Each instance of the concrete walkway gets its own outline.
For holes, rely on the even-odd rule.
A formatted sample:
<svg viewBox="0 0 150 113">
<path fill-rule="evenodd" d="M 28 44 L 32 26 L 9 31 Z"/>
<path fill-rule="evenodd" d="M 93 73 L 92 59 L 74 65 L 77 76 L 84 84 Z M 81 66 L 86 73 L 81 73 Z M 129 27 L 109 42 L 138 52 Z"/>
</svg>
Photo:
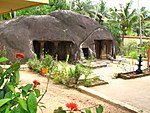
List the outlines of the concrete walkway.
<svg viewBox="0 0 150 113">
<path fill-rule="evenodd" d="M 110 99 L 117 100 L 130 105 L 135 107 L 140 110 L 143 110 L 144 112 L 145 113 L 150 113 L 150 76 L 146 76 L 148 77 L 139 78 L 130 80 L 126 80 L 118 79 L 110 81 L 109 84 L 105 85 L 98 86 L 90 88 L 91 89 L 110 98 Z"/>
<path fill-rule="evenodd" d="M 136 111 L 144 111 L 141 113 L 150 113 L 150 76 L 143 77 L 134 79 L 127 80 L 119 79 L 112 79 L 113 73 L 123 72 L 126 70 L 116 64 L 110 63 L 107 67 L 103 68 L 99 68 L 95 70 L 94 69 L 94 73 L 96 73 L 100 75 L 100 78 L 104 79 L 104 80 L 109 82 L 110 83 L 106 85 L 102 85 L 94 87 L 84 89 L 82 86 L 81 89 L 89 91 L 89 93 L 96 93 L 93 95 L 97 95 L 99 96 L 103 95 L 102 97 L 106 98 L 107 101 L 108 99 L 111 101 L 116 100 L 113 102 L 121 102 L 130 106 L 137 108 Z M 134 69 L 134 71 L 137 67 L 133 66 L 131 67 L 128 68 L 130 69 Z M 145 64 L 142 65 L 145 66 Z M 127 68 L 127 66 L 124 67 Z M 142 62 L 145 63 L 147 62 Z"/>
</svg>

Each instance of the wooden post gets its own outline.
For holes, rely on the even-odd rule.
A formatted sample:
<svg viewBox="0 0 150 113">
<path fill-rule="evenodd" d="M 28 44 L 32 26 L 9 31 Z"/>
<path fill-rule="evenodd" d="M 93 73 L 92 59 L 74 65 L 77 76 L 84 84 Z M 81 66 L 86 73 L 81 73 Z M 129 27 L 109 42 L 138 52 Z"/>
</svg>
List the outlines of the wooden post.
<svg viewBox="0 0 150 113">
<path fill-rule="evenodd" d="M 150 65 L 149 67 L 150 55 L 150 45 L 147 46 L 149 46 L 148 49 L 148 54 L 147 67 L 148 72 L 150 67 Z"/>
<path fill-rule="evenodd" d="M 46 42 L 42 41 L 40 43 L 40 59 L 41 59 L 43 54 L 44 44 Z"/>
</svg>

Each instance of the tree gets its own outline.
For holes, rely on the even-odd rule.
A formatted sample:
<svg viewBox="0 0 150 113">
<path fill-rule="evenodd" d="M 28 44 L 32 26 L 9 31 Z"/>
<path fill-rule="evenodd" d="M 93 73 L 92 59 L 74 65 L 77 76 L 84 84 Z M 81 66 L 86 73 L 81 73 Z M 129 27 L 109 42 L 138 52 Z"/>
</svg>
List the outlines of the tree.
<svg viewBox="0 0 150 113">
<path fill-rule="evenodd" d="M 136 9 L 133 9 L 131 12 L 130 10 L 132 3 L 132 1 L 128 2 L 130 3 L 127 3 L 125 7 L 121 5 L 120 4 L 120 9 L 118 10 L 117 8 L 111 9 L 111 19 L 112 17 L 113 21 L 116 21 L 115 24 L 116 22 L 119 23 L 119 28 L 121 29 L 122 33 L 122 42 L 124 42 L 124 36 L 127 34 L 131 34 L 133 29 L 134 28 L 136 27 L 133 27 L 138 25 L 138 16 L 136 12 Z"/>
<path fill-rule="evenodd" d="M 8 20 L 12 18 L 12 17 L 11 13 L 8 13 L 4 14 L 0 14 L 0 21 L 4 20 Z"/>
<path fill-rule="evenodd" d="M 148 36 L 148 34 L 150 33 L 150 29 L 149 31 L 150 27 L 150 22 L 149 15 L 149 11 L 145 9 L 147 8 L 143 7 L 140 9 L 140 12 L 141 21 L 142 29 L 142 33 L 144 36 Z"/>
<path fill-rule="evenodd" d="M 74 1 L 73 5 L 74 3 L 73 7 L 73 11 L 74 11 L 83 15 L 88 16 L 92 18 L 94 17 L 95 12 L 93 11 L 94 7 L 92 4 L 93 3 L 89 0 L 83 1 L 82 2 L 79 0 L 78 0 Z"/>
<path fill-rule="evenodd" d="M 106 2 L 105 2 L 102 0 L 100 1 L 102 2 L 100 2 L 96 5 L 95 6 L 96 8 L 95 13 L 95 17 L 94 17 L 99 23 L 103 24 L 104 20 L 108 18 L 109 14 L 108 16 L 108 8 L 106 6 Z"/>
<path fill-rule="evenodd" d="M 30 8 L 18 11 L 17 12 L 17 16 L 28 15 L 26 16 L 31 15 L 43 15 L 48 14 L 53 11 L 58 10 L 64 10 L 69 9 L 69 7 L 66 3 L 66 0 L 50 0 L 49 4 L 48 5 L 44 5 Z"/>
</svg>

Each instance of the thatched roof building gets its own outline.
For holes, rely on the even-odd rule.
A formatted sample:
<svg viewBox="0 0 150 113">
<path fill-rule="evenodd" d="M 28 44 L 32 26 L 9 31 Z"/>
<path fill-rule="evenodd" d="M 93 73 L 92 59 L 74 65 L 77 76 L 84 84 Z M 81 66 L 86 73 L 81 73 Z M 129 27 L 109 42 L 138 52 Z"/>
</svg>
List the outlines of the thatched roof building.
<svg viewBox="0 0 150 113">
<path fill-rule="evenodd" d="M 63 10 L 65 11 L 56 11 L 48 15 L 30 16 L 25 16 L 17 18 L 12 20 L 0 22 L 0 46 L 5 46 L 7 53 L 8 56 L 11 61 L 15 61 L 15 54 L 16 52 L 20 52 L 24 53 L 26 57 L 25 60 L 26 62 L 28 58 L 33 58 L 35 52 L 40 59 L 42 52 L 43 47 L 45 52 L 54 56 L 58 53 L 58 59 L 62 60 L 65 59 L 67 54 L 71 55 L 70 56 L 71 61 L 80 59 L 81 57 L 81 53 L 83 53 L 85 57 L 87 57 L 93 54 L 94 55 L 98 58 L 104 59 L 103 58 L 108 58 L 108 54 L 113 57 L 114 53 L 113 51 L 114 43 L 114 39 L 111 33 L 108 31 L 96 21 L 88 17 L 69 11 Z"/>
</svg>

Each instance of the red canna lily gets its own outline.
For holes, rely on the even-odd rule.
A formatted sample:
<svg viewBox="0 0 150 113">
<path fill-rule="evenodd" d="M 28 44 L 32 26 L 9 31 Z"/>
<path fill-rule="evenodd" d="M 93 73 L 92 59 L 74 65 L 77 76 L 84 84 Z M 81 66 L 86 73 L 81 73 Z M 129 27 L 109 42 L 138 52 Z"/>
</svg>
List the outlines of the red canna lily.
<svg viewBox="0 0 150 113">
<path fill-rule="evenodd" d="M 22 53 L 16 53 L 16 58 L 21 59 L 25 58 L 24 54 Z"/>
<path fill-rule="evenodd" d="M 34 85 L 33 88 L 36 88 L 37 85 L 40 85 L 40 82 L 36 80 L 33 80 Z"/>
<path fill-rule="evenodd" d="M 67 103 L 66 106 L 67 107 L 72 111 L 78 111 L 78 109 L 77 104 L 72 102 L 73 103 Z"/>
</svg>

